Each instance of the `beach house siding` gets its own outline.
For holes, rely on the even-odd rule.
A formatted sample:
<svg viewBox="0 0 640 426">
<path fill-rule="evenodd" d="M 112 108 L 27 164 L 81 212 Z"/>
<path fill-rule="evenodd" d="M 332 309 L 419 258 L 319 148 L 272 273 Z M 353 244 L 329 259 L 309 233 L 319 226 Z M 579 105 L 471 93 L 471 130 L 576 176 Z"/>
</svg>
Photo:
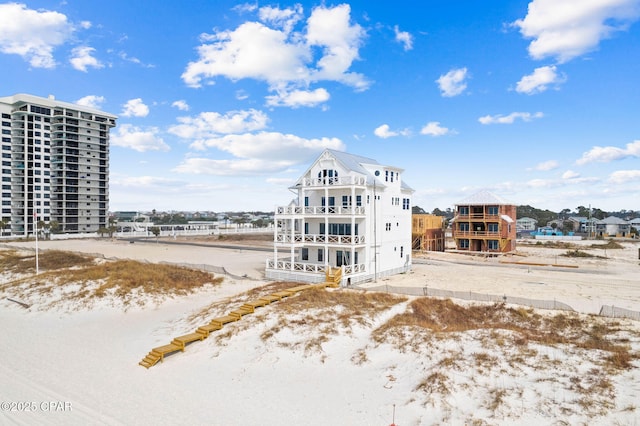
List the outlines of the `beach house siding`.
<svg viewBox="0 0 640 426">
<path fill-rule="evenodd" d="M 510 252 L 516 249 L 516 206 L 487 191 L 482 191 L 455 205 L 455 214 L 452 227 L 452 235 L 457 250 L 473 252 Z"/>
<path fill-rule="evenodd" d="M 343 284 L 353 284 L 407 271 L 411 268 L 411 197 L 413 190 L 403 181 L 401 168 L 380 164 L 376 160 L 333 150 L 325 150 L 291 188 L 298 195 L 289 205 L 276 207 L 274 219 L 274 247 L 273 258 L 267 260 L 265 276 L 272 279 L 319 282 L 324 280 L 324 272 L 328 266 L 343 268 Z"/>
</svg>

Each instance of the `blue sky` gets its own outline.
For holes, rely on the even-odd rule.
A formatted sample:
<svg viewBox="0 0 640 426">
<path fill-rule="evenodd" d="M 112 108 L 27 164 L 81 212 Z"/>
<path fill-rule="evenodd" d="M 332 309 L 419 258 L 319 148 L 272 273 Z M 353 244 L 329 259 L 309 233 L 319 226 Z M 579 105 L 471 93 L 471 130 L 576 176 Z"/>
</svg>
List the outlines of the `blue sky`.
<svg viewBox="0 0 640 426">
<path fill-rule="evenodd" d="M 96 107 L 119 117 L 111 136 L 110 167 L 110 210 L 272 210 L 294 198 L 288 189 L 323 149 L 332 147 L 405 169 L 404 180 L 415 190 L 412 203 L 428 210 L 451 207 L 471 194 L 485 189 L 513 202 L 556 211 L 591 205 L 605 210 L 640 209 L 640 0 L 424 1 L 417 10 L 415 2 L 261 2 L 205 1 L 143 2 L 114 0 L 107 2 L 68 0 L 0 4 L 0 96 L 27 93 Z"/>
</svg>

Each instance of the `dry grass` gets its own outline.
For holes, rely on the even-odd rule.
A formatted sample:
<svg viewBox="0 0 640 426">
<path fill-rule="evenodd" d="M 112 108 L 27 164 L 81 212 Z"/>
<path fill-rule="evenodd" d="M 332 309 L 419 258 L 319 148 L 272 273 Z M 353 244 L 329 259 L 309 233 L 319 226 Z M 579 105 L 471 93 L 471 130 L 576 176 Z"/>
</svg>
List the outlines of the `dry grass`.
<svg viewBox="0 0 640 426">
<path fill-rule="evenodd" d="M 64 269 L 74 267 L 81 267 L 90 265 L 94 263 L 94 259 L 91 257 L 71 252 L 55 250 L 42 251 L 38 255 L 38 263 L 40 271 L 48 271 Z M 0 267 L 3 271 L 18 274 L 28 274 L 36 272 L 36 257 L 35 253 L 27 252 L 20 252 L 12 250 L 0 251 Z"/>
<path fill-rule="evenodd" d="M 272 321 L 272 325 L 261 334 L 261 339 L 265 341 L 275 339 L 279 346 L 294 349 L 300 349 L 307 353 L 322 353 L 322 344 L 330 340 L 330 337 L 340 333 L 351 334 L 354 325 L 365 326 L 370 325 L 376 315 L 405 300 L 403 297 L 374 292 L 370 293 L 348 290 L 327 290 L 318 288 L 303 291 L 295 295 L 278 302 L 275 317 Z M 366 361 L 366 352 L 361 352 L 354 358 L 355 362 L 361 363 Z M 282 338 L 283 335 L 291 335 L 291 338 Z M 283 334 L 285 330 L 289 332 Z"/>
<path fill-rule="evenodd" d="M 523 308 L 510 308 L 503 304 L 460 306 L 451 301 L 427 298 L 420 298 L 410 302 L 410 310 L 393 318 L 375 331 L 374 338 L 378 341 L 385 341 L 389 335 L 398 336 L 396 329 L 406 327 L 418 329 L 427 329 L 435 333 L 453 334 L 473 330 L 502 330 L 514 333 L 513 343 L 517 346 L 525 347 L 531 342 L 550 346 L 559 345 L 570 345 L 582 349 L 603 351 L 606 366 L 614 370 L 630 368 L 632 359 L 637 359 L 638 355 L 631 354 L 628 345 L 616 340 L 614 336 L 619 330 L 618 323 L 592 318 L 587 323 L 577 315 L 561 313 L 549 316 L 544 316 Z"/>
<path fill-rule="evenodd" d="M 594 255 L 578 249 L 573 249 L 575 250 L 569 250 L 561 255 L 561 256 L 574 258 L 593 258 L 595 257 L 600 258 L 604 258 L 601 256 Z"/>
<path fill-rule="evenodd" d="M 593 244 L 589 246 L 590 248 L 597 249 L 624 249 L 624 246 L 617 242 L 612 239 L 609 239 L 606 243 L 602 244 Z"/>
<path fill-rule="evenodd" d="M 52 250 L 42 252 L 39 256 L 40 274 L 35 276 L 35 254 L 27 254 L 10 251 L 0 251 L 0 264 L 5 272 L 12 273 L 19 277 L 3 285 L 2 289 L 21 298 L 33 299 L 37 297 L 41 299 L 39 305 L 59 304 L 65 301 L 82 301 L 82 306 L 89 306 L 93 301 L 109 296 L 121 301 L 126 305 L 133 303 L 143 306 L 147 297 L 155 299 L 177 295 L 185 295 L 206 285 L 219 285 L 223 279 L 206 272 L 170 265 L 145 263 L 129 260 L 104 261 L 70 252 Z"/>
</svg>

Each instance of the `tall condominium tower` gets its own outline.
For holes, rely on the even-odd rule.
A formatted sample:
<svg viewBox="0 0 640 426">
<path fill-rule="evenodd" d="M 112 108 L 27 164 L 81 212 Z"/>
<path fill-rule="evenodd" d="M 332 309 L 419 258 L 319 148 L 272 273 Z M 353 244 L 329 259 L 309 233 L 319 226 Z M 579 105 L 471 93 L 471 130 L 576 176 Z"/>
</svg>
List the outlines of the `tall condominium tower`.
<svg viewBox="0 0 640 426">
<path fill-rule="evenodd" d="M 2 184 L 0 226 L 0 235 L 27 236 L 34 232 L 39 222 L 45 224 L 45 228 L 54 232 L 69 233 L 96 232 L 99 228 L 108 226 L 109 188 L 109 132 L 116 124 L 116 116 L 94 109 L 56 100 L 53 96 L 45 98 L 24 94 L 18 94 L 0 98 L 2 164 L 1 168 Z"/>
</svg>

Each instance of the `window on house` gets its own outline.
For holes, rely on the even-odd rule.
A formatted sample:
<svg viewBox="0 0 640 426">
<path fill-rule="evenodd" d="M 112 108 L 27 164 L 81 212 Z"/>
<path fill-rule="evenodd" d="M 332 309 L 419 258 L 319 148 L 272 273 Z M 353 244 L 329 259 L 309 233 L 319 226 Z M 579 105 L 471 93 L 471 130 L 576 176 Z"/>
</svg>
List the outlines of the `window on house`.
<svg viewBox="0 0 640 426">
<path fill-rule="evenodd" d="M 388 181 L 389 179 L 389 172 L 387 169 L 385 172 L 385 181 Z"/>
<path fill-rule="evenodd" d="M 351 235 L 351 224 L 347 223 L 329 223 L 329 235 Z M 354 235 L 358 235 L 358 224 L 355 224 L 354 231 Z M 325 224 L 320 224 L 323 225 Z"/>
<path fill-rule="evenodd" d="M 498 250 L 498 240 L 489 240 L 488 242 L 488 246 L 489 250 Z"/>
<path fill-rule="evenodd" d="M 329 169 L 324 169 L 319 172 L 318 173 L 318 181 L 324 183 L 332 184 L 337 182 L 338 175 L 338 171 L 337 170 Z"/>
<path fill-rule="evenodd" d="M 356 198 L 356 206 L 360 207 L 361 205 L 362 207 L 362 197 L 361 195 L 357 195 Z"/>
<path fill-rule="evenodd" d="M 498 215 L 499 209 L 498 211 L 498 206 L 489 206 L 488 209 L 488 215 Z"/>
<path fill-rule="evenodd" d="M 496 223 L 489 223 L 488 226 L 488 231 L 491 232 L 497 233 L 498 231 L 498 224 Z"/>
<path fill-rule="evenodd" d="M 464 232 L 468 232 L 469 230 L 469 223 L 459 223 L 459 230 Z"/>
<path fill-rule="evenodd" d="M 332 197 L 328 197 L 328 206 L 335 206 L 335 197 L 331 196 Z M 327 206 L 327 199 L 324 197 L 323 196 L 321 200 L 321 204 L 324 208 L 324 206 Z"/>
<path fill-rule="evenodd" d="M 318 262 L 323 262 L 324 254 L 324 249 L 318 249 L 317 254 L 317 258 Z"/>
<path fill-rule="evenodd" d="M 304 198 L 304 206 L 307 207 L 309 206 L 309 198 L 310 197 L 306 196 Z"/>
<path fill-rule="evenodd" d="M 469 239 L 460 239 L 459 242 L 459 248 L 464 249 L 468 249 L 469 247 Z"/>
<path fill-rule="evenodd" d="M 458 209 L 458 213 L 461 215 L 469 215 L 469 207 L 467 206 L 459 206 Z"/>
</svg>

